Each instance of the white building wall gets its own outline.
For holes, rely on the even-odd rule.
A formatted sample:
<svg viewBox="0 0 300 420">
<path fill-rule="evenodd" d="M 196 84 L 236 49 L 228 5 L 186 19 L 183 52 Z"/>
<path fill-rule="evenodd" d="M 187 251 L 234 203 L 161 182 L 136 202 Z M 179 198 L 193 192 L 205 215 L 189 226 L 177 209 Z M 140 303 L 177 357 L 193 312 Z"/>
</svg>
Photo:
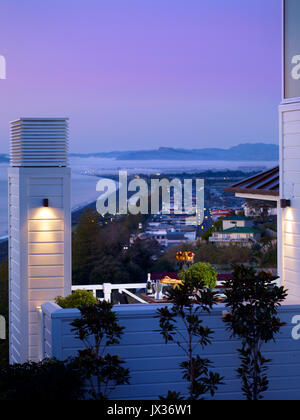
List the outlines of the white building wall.
<svg viewBox="0 0 300 420">
<path fill-rule="evenodd" d="M 70 168 L 25 168 L 9 168 L 9 255 L 10 277 L 10 363 L 24 362 L 28 360 L 38 360 L 39 344 L 39 329 L 36 308 L 47 300 L 52 300 L 58 295 L 65 295 L 71 293 L 71 219 L 70 196 Z M 43 198 L 49 198 L 49 207 L 43 207 Z"/>
<path fill-rule="evenodd" d="M 279 265 L 281 268 L 281 276 L 284 285 L 289 291 L 290 298 L 294 299 L 299 303 L 300 295 L 300 104 L 288 104 L 280 106 L 280 173 L 280 198 L 291 199 L 291 207 L 279 210 L 279 249 L 282 249 Z"/>
<path fill-rule="evenodd" d="M 244 220 L 223 220 L 223 230 L 226 230 L 235 227 L 240 227 L 251 226 L 252 224 L 252 222 L 249 223 L 248 221 Z"/>
<path fill-rule="evenodd" d="M 27 347 L 27 337 L 22 333 L 26 328 L 26 320 L 22 313 L 22 300 L 26 299 L 26 291 L 22 289 L 21 274 L 22 276 L 20 261 L 21 248 L 20 244 L 21 240 L 20 235 L 20 218 L 19 181 L 19 173 L 15 171 L 14 175 L 9 173 L 8 192 L 9 231 L 9 307 L 10 305 L 9 312 L 9 337 L 10 359 L 11 363 L 16 362 L 21 359 L 21 348 L 22 344 Z"/>
</svg>

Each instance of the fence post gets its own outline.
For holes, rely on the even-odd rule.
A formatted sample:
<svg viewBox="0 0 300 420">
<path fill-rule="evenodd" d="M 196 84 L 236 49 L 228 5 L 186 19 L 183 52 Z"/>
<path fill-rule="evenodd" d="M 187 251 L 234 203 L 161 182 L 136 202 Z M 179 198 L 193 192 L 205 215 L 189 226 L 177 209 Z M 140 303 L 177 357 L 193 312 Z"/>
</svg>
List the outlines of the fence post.
<svg viewBox="0 0 300 420">
<path fill-rule="evenodd" d="M 108 302 L 111 302 L 111 283 L 104 283 L 103 286 L 104 300 Z"/>
<path fill-rule="evenodd" d="M 38 321 L 38 330 L 39 334 L 38 341 L 38 360 L 41 361 L 44 359 L 44 317 L 43 312 L 41 306 L 40 306 L 36 308 L 37 317 Z"/>
<path fill-rule="evenodd" d="M 6 321 L 4 317 L 0 315 L 0 340 L 5 340 L 6 338 Z"/>
</svg>

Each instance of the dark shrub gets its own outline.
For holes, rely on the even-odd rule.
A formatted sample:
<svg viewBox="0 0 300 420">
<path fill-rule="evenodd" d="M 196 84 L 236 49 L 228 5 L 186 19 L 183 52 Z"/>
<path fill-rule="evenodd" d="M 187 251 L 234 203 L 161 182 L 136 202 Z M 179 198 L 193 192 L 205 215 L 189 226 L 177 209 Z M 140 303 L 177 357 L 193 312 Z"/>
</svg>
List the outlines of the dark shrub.
<svg viewBox="0 0 300 420">
<path fill-rule="evenodd" d="M 50 359 L 46 359 L 39 363 L 29 362 L 22 364 L 11 365 L 0 370 L 0 400 L 28 400 L 32 401 L 47 400 L 57 401 L 76 400 L 83 398 L 83 382 L 80 370 L 75 362 L 71 359 L 65 362 Z"/>
</svg>

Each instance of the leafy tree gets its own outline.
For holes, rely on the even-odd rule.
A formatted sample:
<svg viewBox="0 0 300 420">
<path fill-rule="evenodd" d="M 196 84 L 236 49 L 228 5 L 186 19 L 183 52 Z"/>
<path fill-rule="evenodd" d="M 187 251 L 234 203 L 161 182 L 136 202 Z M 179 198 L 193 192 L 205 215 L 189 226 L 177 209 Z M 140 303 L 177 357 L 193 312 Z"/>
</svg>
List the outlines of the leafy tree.
<svg viewBox="0 0 300 420">
<path fill-rule="evenodd" d="M 277 245 L 270 244 L 263 256 L 262 262 L 261 266 L 266 267 L 276 267 L 277 265 Z"/>
<path fill-rule="evenodd" d="M 169 402 L 176 401 L 180 401 L 184 400 L 184 399 L 180 393 L 176 392 L 169 391 L 167 395 L 168 396 L 159 396 L 159 400 L 167 403 Z"/>
<path fill-rule="evenodd" d="M 101 231 L 100 243 L 101 251 L 103 255 L 110 255 L 119 258 L 123 252 L 124 246 L 129 244 L 130 235 L 138 230 L 139 222 L 144 220 L 141 215 L 125 215 L 118 220 L 114 220 L 103 227 Z"/>
<path fill-rule="evenodd" d="M 80 217 L 77 227 L 73 236 L 72 248 L 73 254 L 72 258 L 73 260 L 73 284 L 86 284 L 91 272 L 98 261 L 100 256 L 100 235 L 101 229 L 99 221 L 99 214 L 91 209 L 87 209 Z"/>
<path fill-rule="evenodd" d="M 90 284 L 96 284 L 111 283 L 115 284 L 122 283 L 128 283 L 130 279 L 127 271 L 125 267 L 122 263 L 112 256 L 108 256 L 106 255 L 99 259 L 97 264 L 91 273 L 88 282 Z"/>
<path fill-rule="evenodd" d="M 204 286 L 214 290 L 217 284 L 217 274 L 213 267 L 209 264 L 203 263 L 196 263 L 190 267 L 180 273 L 180 278 L 187 281 L 187 282 L 202 281 Z"/>
<path fill-rule="evenodd" d="M 259 268 L 260 267 L 276 267 L 277 265 L 277 245 L 271 242 L 270 242 L 264 246 L 260 244 L 255 244 L 252 249 L 253 253 L 253 260 Z"/>
<path fill-rule="evenodd" d="M 200 357 L 197 350 L 199 346 L 203 349 L 210 344 L 213 332 L 207 326 L 203 326 L 203 322 L 200 318 L 201 312 L 210 312 L 213 306 L 217 301 L 216 294 L 205 287 L 204 279 L 197 276 L 189 276 L 189 279 L 185 278 L 182 285 L 169 291 L 168 297 L 172 303 L 171 308 L 167 306 L 158 310 L 160 329 L 166 343 L 175 342 L 187 357 L 187 360 L 179 364 L 183 371 L 183 378 L 188 381 L 189 399 L 196 400 L 200 398 L 205 394 L 209 392 L 213 396 L 216 392 L 218 385 L 222 384 L 222 379 L 218 373 L 210 371 L 211 363 L 208 359 Z M 170 391 L 167 398 L 173 397 L 180 400 L 180 394 Z M 184 332 L 181 329 L 183 324 Z"/>
<path fill-rule="evenodd" d="M 212 236 L 214 231 L 216 230 L 214 229 L 216 228 L 212 227 L 211 228 L 206 230 L 205 233 L 202 234 L 201 237 L 202 240 L 208 241 L 211 236 Z"/>
<path fill-rule="evenodd" d="M 174 272 L 177 270 L 177 266 L 176 265 L 172 260 L 168 258 L 168 256 L 164 254 L 164 255 L 155 262 L 154 263 L 152 266 L 150 271 L 153 272 Z"/>
<path fill-rule="evenodd" d="M 111 256 L 115 258 L 119 258 L 124 249 L 124 245 L 126 245 L 129 243 L 130 233 L 126 225 L 126 219 L 120 219 L 122 220 L 112 222 L 106 226 L 103 227 L 101 231 L 100 242 L 100 252 L 102 256 Z"/>
<path fill-rule="evenodd" d="M 138 230 L 139 226 L 140 222 L 141 223 L 143 224 L 146 220 L 148 216 L 146 215 L 137 215 L 127 214 L 122 220 L 121 222 L 124 227 L 127 231 L 129 233 L 131 233 Z"/>
<path fill-rule="evenodd" d="M 259 200 L 247 199 L 246 201 L 249 207 L 253 209 L 254 211 L 254 216 L 256 212 L 258 214 L 259 214 L 258 218 L 263 222 L 266 222 L 269 217 L 269 210 L 274 208 L 276 207 L 276 203 L 272 201 Z"/>
<path fill-rule="evenodd" d="M 158 253 L 158 244 L 152 240 L 141 241 L 129 248 L 128 252 L 125 252 L 124 247 L 129 244 L 130 235 L 138 230 L 140 222 L 144 221 L 146 217 L 139 215 L 135 216 L 131 215 L 125 215 L 119 219 L 108 219 L 105 223 L 93 208 L 89 208 L 81 214 L 78 224 L 73 235 L 73 284 L 101 284 L 105 282 L 120 283 L 124 283 L 130 281 L 130 277 L 133 273 L 139 282 L 144 281 L 147 272 L 147 268 L 153 263 L 153 259 Z"/>
<path fill-rule="evenodd" d="M 224 217 L 220 217 L 222 218 L 217 218 L 219 219 L 215 221 L 214 226 L 216 231 L 218 230 L 222 230 L 223 226 L 223 223 Z"/>
<path fill-rule="evenodd" d="M 129 372 L 127 368 L 122 367 L 123 361 L 117 356 L 112 355 L 107 352 L 108 347 L 119 343 L 123 333 L 124 327 L 120 326 L 116 314 L 112 311 L 113 305 L 105 300 L 95 305 L 83 307 L 80 308 L 81 314 L 81 318 L 77 319 L 71 324 L 74 328 L 76 335 L 84 344 L 84 350 L 80 350 L 77 360 L 82 370 L 84 376 L 89 383 L 91 388 L 90 394 L 93 399 L 98 400 L 107 399 L 116 386 L 129 383 Z"/>
<path fill-rule="evenodd" d="M 252 255 L 252 250 L 246 247 L 232 246 L 217 247 L 209 243 L 205 243 L 201 240 L 196 243 L 188 243 L 175 247 L 171 247 L 163 254 L 160 257 L 153 265 L 154 268 L 160 264 L 166 266 L 171 265 L 169 266 L 174 268 L 166 271 L 176 271 L 174 261 L 176 261 L 176 255 L 177 251 L 192 251 L 195 255 L 194 259 L 195 263 L 204 261 L 213 265 L 223 265 L 229 266 L 232 264 L 245 263 L 249 263 L 249 261 L 253 260 Z M 153 271 L 165 271 L 163 270 L 152 270 Z"/>
<path fill-rule="evenodd" d="M 277 309 L 285 299 L 287 294 L 283 287 L 279 287 L 273 284 L 276 279 L 270 273 L 264 272 L 256 273 L 253 268 L 249 268 L 242 266 L 234 266 L 234 279 L 228 279 L 225 283 L 225 305 L 230 308 L 230 312 L 224 316 L 224 321 L 228 326 L 232 337 L 239 337 L 242 341 L 242 347 L 238 350 L 240 357 L 241 365 L 237 372 L 242 381 L 242 391 L 248 400 L 259 400 L 263 398 L 263 393 L 268 389 L 267 366 L 270 360 L 265 359 L 262 353 L 263 344 L 274 340 L 280 329 L 284 324 L 277 316 Z"/>
<path fill-rule="evenodd" d="M 246 247 L 232 246 L 217 247 L 211 244 L 198 243 L 197 248 L 195 252 L 195 262 L 201 261 L 205 261 L 211 264 L 218 265 L 229 265 L 235 263 L 248 263 L 250 259 L 251 253 L 251 249 Z"/>
<path fill-rule="evenodd" d="M 43 401 L 61 401 L 82 399 L 84 394 L 84 384 L 79 366 L 75 361 L 71 359 L 65 362 L 54 360 L 56 359 L 46 359 L 39 363 L 29 362 L 22 364 L 18 364 L 10 365 L 0 370 L 0 400 L 4 400 Z"/>
<path fill-rule="evenodd" d="M 147 276 L 144 269 L 140 266 L 132 261 L 130 261 L 125 264 L 126 273 L 127 271 L 128 275 L 128 279 L 130 283 L 144 283 Z"/>
<path fill-rule="evenodd" d="M 126 263 L 133 263 L 143 269 L 144 275 L 144 279 L 150 270 L 153 264 L 154 259 L 158 258 L 161 253 L 161 248 L 158 242 L 153 238 L 148 238 L 143 240 L 138 237 L 135 241 L 128 249 L 124 254 L 122 260 Z"/>
<path fill-rule="evenodd" d="M 86 306 L 94 304 L 98 303 L 97 302 L 97 298 L 95 297 L 94 296 L 92 291 L 82 290 L 76 290 L 71 294 L 65 297 L 59 296 L 56 297 L 55 300 L 56 303 L 63 308 L 78 308 L 81 306 Z"/>
</svg>

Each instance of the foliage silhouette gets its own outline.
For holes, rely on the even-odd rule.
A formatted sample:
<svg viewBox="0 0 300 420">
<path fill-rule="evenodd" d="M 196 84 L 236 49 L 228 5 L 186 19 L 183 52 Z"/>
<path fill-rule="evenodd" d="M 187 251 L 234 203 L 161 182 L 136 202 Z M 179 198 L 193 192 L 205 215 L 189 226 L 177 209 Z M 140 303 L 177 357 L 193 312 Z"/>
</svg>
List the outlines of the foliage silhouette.
<svg viewBox="0 0 300 420">
<path fill-rule="evenodd" d="M 90 394 L 93 400 L 106 400 L 109 396 L 116 386 L 129 383 L 129 371 L 121 365 L 125 363 L 117 356 L 106 353 L 109 347 L 119 343 L 123 333 L 124 327 L 120 326 L 116 314 L 112 310 L 113 305 L 105 301 L 101 301 L 95 305 L 80 307 L 81 317 L 73 321 L 72 325 L 77 337 L 84 343 L 84 350 L 79 350 L 78 354 L 77 361 L 81 368 L 84 376 L 90 385 Z"/>
<path fill-rule="evenodd" d="M 205 394 L 210 393 L 213 397 L 223 378 L 217 373 L 210 371 L 211 364 L 210 360 L 201 357 L 198 353 L 199 346 L 203 349 L 210 344 L 213 332 L 207 326 L 203 326 L 203 322 L 200 318 L 203 312 L 210 313 L 213 306 L 217 301 L 217 297 L 215 293 L 207 287 L 202 276 L 205 271 L 199 271 L 200 276 L 189 276 L 183 280 L 183 284 L 167 292 L 172 305 L 158 309 L 158 313 L 160 329 L 166 343 L 175 342 L 187 357 L 187 360 L 181 363 L 180 366 L 183 371 L 183 377 L 188 383 L 189 400 L 196 400 L 202 398 Z M 173 394 L 177 400 L 182 396 L 175 392 L 170 391 L 166 398 L 170 398 Z"/>
<path fill-rule="evenodd" d="M 259 400 L 263 398 L 263 393 L 268 390 L 267 364 L 271 361 L 263 357 L 262 350 L 263 344 L 275 340 L 275 336 L 279 333 L 280 329 L 284 324 L 277 316 L 277 309 L 285 299 L 287 295 L 286 291 L 283 287 L 279 287 L 274 284 L 276 278 L 269 273 L 265 272 L 256 273 L 254 269 L 238 265 L 234 267 L 234 274 L 233 279 L 228 279 L 225 283 L 226 293 L 225 304 L 231 310 L 223 318 L 228 327 L 231 332 L 232 337 L 239 337 L 242 341 L 242 347 L 238 350 L 240 357 L 241 365 L 237 372 L 242 381 L 242 391 L 248 400 Z"/>
</svg>

